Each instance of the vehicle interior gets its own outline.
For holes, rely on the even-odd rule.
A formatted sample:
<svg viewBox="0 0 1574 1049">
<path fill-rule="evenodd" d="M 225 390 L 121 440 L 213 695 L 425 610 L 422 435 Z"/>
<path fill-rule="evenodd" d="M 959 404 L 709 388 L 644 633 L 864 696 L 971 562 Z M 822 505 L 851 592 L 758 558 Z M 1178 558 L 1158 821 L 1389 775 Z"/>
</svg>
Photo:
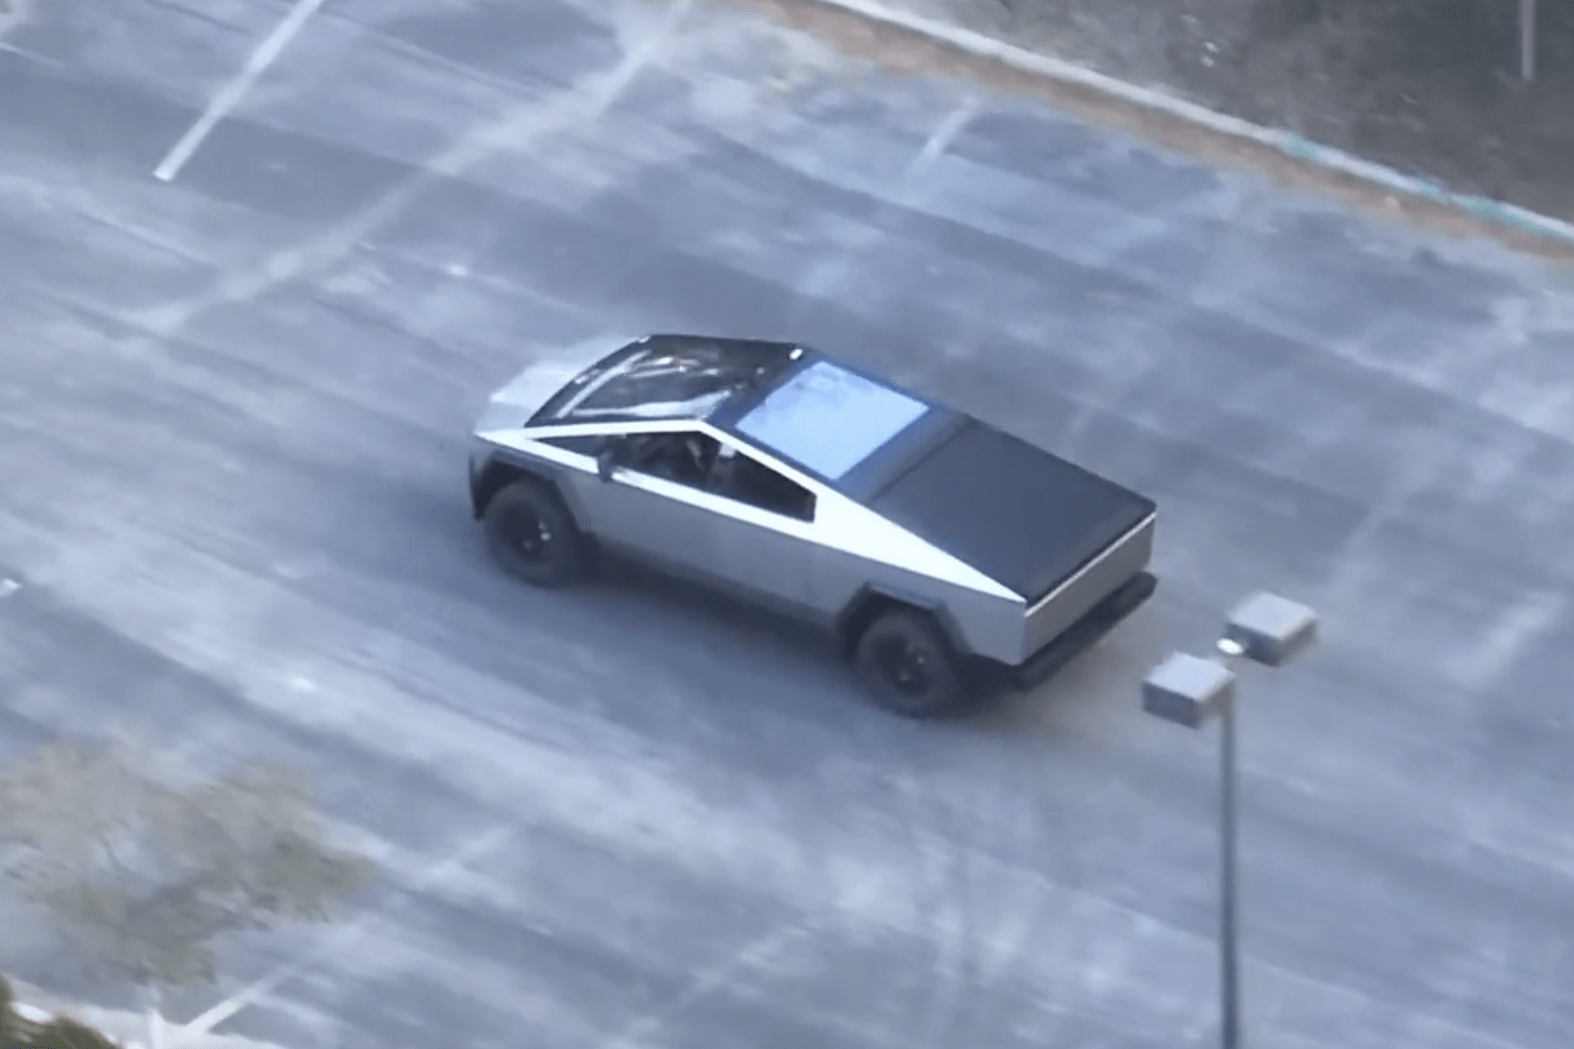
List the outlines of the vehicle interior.
<svg viewBox="0 0 1574 1049">
<path fill-rule="evenodd" d="M 619 466 L 718 494 L 764 510 L 805 521 L 814 519 L 814 494 L 771 468 L 702 432 L 634 434 L 620 440 L 616 449 Z"/>
</svg>

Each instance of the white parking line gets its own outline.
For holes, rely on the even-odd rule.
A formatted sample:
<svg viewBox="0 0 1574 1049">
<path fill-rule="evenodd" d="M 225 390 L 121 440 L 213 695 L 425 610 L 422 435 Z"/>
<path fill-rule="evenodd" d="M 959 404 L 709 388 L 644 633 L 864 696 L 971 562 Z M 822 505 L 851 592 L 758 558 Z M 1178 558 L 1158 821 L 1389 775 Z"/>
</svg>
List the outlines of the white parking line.
<svg viewBox="0 0 1574 1049">
<path fill-rule="evenodd" d="M 296 4 L 276 28 L 254 51 L 242 72 L 214 97 L 201 117 L 175 145 L 154 172 L 155 177 L 165 182 L 174 178 L 212 130 L 242 98 L 254 82 L 277 58 L 284 48 L 322 4 L 325 0 L 297 0 Z"/>
<path fill-rule="evenodd" d="M 978 99 L 968 98 L 951 112 L 935 129 L 907 171 L 907 176 L 918 174 L 925 170 L 944 153 L 978 111 Z"/>
<path fill-rule="evenodd" d="M 887 186 L 887 194 L 881 207 L 904 207 L 916 201 L 922 189 L 921 176 L 941 158 L 979 110 L 979 100 L 971 97 L 965 99 L 941 120 L 912 161 Z M 877 224 L 864 225 L 838 251 L 824 257 L 796 285 L 805 303 L 832 295 L 845 284 L 865 252 L 879 244 L 886 235 Z"/>
<path fill-rule="evenodd" d="M 546 100 L 531 98 L 517 104 L 494 119 L 465 132 L 439 154 L 426 161 L 419 170 L 337 226 L 305 242 L 273 254 L 255 268 L 227 272 L 209 293 L 140 311 L 131 322 L 155 337 L 170 338 L 199 315 L 224 305 L 249 300 L 272 288 L 343 258 L 439 179 L 452 178 L 503 152 L 526 156 L 540 141 L 567 129 L 592 125 L 630 87 L 672 39 L 694 0 L 676 0 L 666 5 L 653 25 L 640 24 L 617 31 L 626 51 L 619 65 L 593 73 Z"/>
</svg>

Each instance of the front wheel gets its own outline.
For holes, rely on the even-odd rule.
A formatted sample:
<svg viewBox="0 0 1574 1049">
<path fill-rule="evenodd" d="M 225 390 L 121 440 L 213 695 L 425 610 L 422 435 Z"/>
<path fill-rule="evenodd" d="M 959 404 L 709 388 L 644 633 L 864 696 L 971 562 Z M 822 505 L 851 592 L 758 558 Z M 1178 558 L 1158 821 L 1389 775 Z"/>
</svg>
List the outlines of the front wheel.
<svg viewBox="0 0 1574 1049">
<path fill-rule="evenodd" d="M 555 492 L 534 481 L 519 479 L 494 494 L 483 515 L 483 527 L 489 549 L 494 559 L 509 574 L 535 587 L 558 587 L 577 581 L 585 571 L 585 557 L 582 539 L 569 512 Z"/>
<path fill-rule="evenodd" d="M 964 681 L 951 645 L 931 615 L 912 609 L 897 609 L 881 615 L 862 633 L 855 652 L 855 668 L 865 689 L 878 705 L 908 717 L 935 717 L 955 712 L 964 702 Z"/>
</svg>

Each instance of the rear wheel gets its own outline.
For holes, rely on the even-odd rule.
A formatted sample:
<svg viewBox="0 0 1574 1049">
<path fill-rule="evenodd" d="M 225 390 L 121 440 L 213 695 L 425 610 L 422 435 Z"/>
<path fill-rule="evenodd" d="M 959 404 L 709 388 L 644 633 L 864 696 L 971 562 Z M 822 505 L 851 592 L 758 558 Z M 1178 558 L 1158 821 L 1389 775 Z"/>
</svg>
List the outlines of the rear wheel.
<svg viewBox="0 0 1574 1049">
<path fill-rule="evenodd" d="M 916 609 L 901 609 L 884 612 L 860 636 L 855 653 L 855 668 L 865 689 L 878 705 L 907 717 L 935 717 L 954 712 L 964 703 L 964 683 L 955 653 L 933 617 Z"/>
<path fill-rule="evenodd" d="M 511 483 L 493 495 L 483 515 L 483 527 L 490 553 L 500 566 L 511 575 L 534 586 L 555 587 L 575 582 L 583 576 L 586 562 L 583 540 L 569 512 L 557 495 L 539 482 L 523 479 Z"/>
</svg>

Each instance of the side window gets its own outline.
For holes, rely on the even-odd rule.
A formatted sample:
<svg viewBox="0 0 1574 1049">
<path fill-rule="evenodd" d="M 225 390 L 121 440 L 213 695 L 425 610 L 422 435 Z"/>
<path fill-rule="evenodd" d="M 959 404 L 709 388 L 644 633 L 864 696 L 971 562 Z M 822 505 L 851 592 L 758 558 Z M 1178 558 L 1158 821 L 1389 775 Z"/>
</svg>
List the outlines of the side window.
<svg viewBox="0 0 1574 1049">
<path fill-rule="evenodd" d="M 813 521 L 815 511 L 815 497 L 812 492 L 770 467 L 730 447 L 722 447 L 716 457 L 712 471 L 711 487 L 717 493 L 763 510 L 805 521 Z"/>
<path fill-rule="evenodd" d="M 615 438 L 619 465 L 631 470 L 691 487 L 706 488 L 720 446 L 716 439 L 706 434 L 691 432 L 639 434 Z"/>
<path fill-rule="evenodd" d="M 541 443 L 568 451 L 590 456 L 594 456 L 607 439 L 604 435 L 584 435 L 564 436 L 544 438 Z"/>
</svg>

